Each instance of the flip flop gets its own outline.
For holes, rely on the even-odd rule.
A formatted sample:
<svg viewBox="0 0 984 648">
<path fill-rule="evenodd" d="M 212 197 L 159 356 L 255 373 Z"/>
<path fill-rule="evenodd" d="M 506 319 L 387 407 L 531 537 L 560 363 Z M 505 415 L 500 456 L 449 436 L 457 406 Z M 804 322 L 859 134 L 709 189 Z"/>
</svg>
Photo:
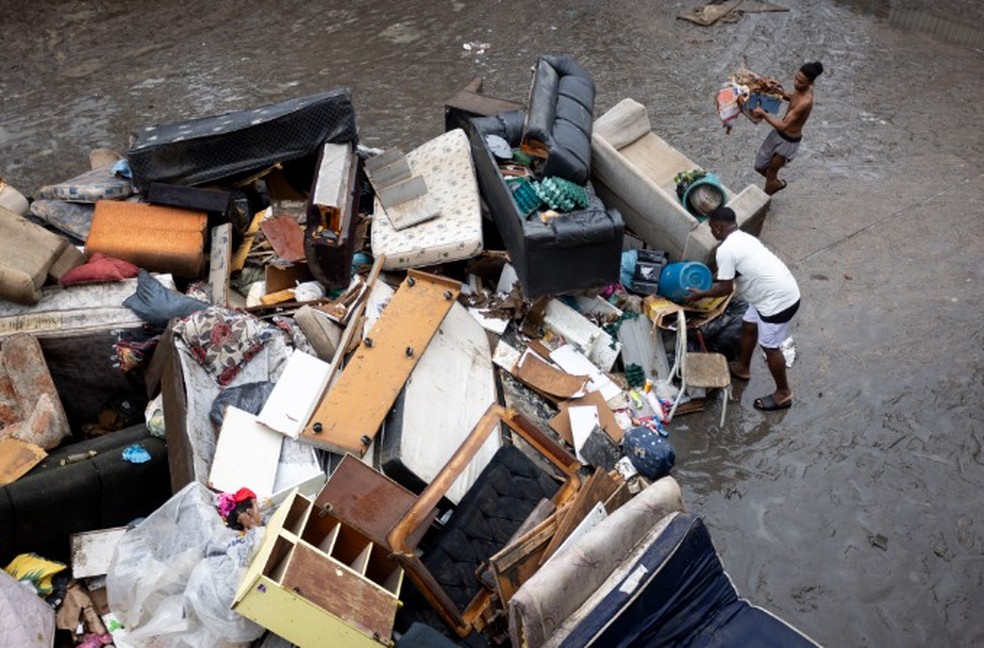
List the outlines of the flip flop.
<svg viewBox="0 0 984 648">
<path fill-rule="evenodd" d="M 769 195 L 773 195 L 778 192 L 787 187 L 787 182 L 784 180 L 780 180 L 781 184 L 775 189 L 772 191 L 767 191 L 765 192 Z"/>
<path fill-rule="evenodd" d="M 728 363 L 729 372 L 732 378 L 741 381 L 746 382 L 750 380 L 750 376 L 744 376 L 737 374 L 734 370 L 735 363 L 733 362 Z"/>
<path fill-rule="evenodd" d="M 776 402 L 771 394 L 764 397 L 758 398 L 753 402 L 753 405 L 756 409 L 764 411 L 776 411 L 790 408 L 792 404 L 792 398 L 783 402 Z"/>
</svg>

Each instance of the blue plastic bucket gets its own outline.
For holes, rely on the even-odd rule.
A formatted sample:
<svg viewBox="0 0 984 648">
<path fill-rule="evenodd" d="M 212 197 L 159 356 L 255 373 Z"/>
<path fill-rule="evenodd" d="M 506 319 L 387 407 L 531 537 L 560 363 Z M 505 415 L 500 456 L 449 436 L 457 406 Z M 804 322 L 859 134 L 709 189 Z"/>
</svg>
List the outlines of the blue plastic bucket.
<svg viewBox="0 0 984 648">
<path fill-rule="evenodd" d="M 713 278 L 710 269 L 704 264 L 694 261 L 668 263 L 662 270 L 659 280 L 658 294 L 678 303 L 684 301 L 688 298 L 688 289 L 692 288 L 700 290 L 706 290 L 710 288 L 713 282 Z"/>
</svg>

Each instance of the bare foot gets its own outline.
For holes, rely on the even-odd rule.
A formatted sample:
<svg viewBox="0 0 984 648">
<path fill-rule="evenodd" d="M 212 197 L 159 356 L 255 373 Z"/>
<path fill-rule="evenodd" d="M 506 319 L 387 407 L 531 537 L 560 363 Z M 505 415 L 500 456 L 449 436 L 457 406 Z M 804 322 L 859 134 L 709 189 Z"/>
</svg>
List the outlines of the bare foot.
<svg viewBox="0 0 984 648">
<path fill-rule="evenodd" d="M 786 180 L 779 180 L 775 185 L 771 185 L 767 182 L 764 190 L 767 195 L 773 195 L 787 186 Z"/>
</svg>

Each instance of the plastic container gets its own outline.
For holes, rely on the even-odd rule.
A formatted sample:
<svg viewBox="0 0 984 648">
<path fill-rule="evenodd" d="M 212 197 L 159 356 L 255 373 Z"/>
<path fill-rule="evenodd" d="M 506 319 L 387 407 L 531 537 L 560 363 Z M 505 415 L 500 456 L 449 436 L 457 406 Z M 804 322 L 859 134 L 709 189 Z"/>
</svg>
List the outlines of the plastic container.
<svg viewBox="0 0 984 648">
<path fill-rule="evenodd" d="M 725 195 L 723 187 L 717 175 L 712 172 L 707 172 L 704 176 L 695 180 L 687 186 L 681 199 L 686 209 L 699 220 L 703 221 L 716 209 L 725 204 Z"/>
<path fill-rule="evenodd" d="M 706 290 L 710 288 L 713 282 L 713 278 L 710 269 L 704 264 L 694 261 L 681 261 L 667 264 L 663 269 L 659 279 L 658 294 L 675 302 L 684 302 L 689 295 L 688 289 Z"/>
</svg>

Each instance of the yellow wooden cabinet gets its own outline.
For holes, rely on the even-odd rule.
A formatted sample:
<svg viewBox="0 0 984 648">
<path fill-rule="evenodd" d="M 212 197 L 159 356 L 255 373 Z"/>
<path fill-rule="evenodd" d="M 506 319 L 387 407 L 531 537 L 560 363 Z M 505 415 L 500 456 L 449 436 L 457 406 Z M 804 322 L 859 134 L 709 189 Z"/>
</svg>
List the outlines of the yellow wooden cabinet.
<svg viewBox="0 0 984 648">
<path fill-rule="evenodd" d="M 269 519 L 264 540 L 239 586 L 233 606 L 237 612 L 301 647 L 374 647 L 392 645 L 392 631 L 403 574 L 402 568 L 389 557 L 389 551 L 338 519 L 295 490 Z"/>
</svg>

